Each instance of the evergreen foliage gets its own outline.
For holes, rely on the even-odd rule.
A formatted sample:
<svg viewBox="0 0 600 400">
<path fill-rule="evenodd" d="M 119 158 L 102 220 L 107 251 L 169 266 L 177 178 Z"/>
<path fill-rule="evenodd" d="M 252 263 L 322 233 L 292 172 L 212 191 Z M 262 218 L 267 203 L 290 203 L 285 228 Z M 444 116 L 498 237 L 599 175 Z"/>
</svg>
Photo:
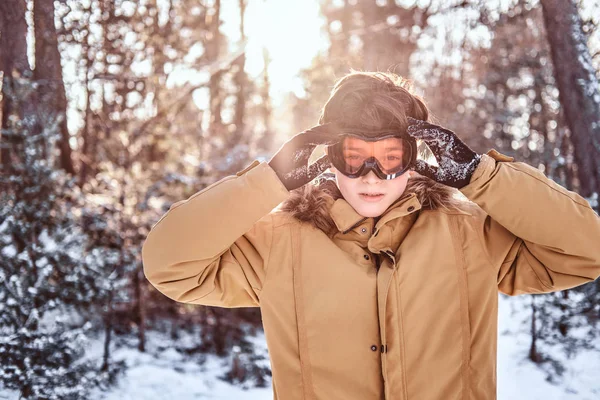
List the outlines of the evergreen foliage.
<svg viewBox="0 0 600 400">
<path fill-rule="evenodd" d="M 13 160 L 19 160 L 13 167 L 14 174 L 2 175 L 0 182 L 0 254 L 3 262 L 0 271 L 0 375 L 6 388 L 18 389 L 24 399 L 81 399 L 95 380 L 94 363 L 82 361 L 87 332 L 92 326 L 79 316 L 79 311 L 90 305 L 99 292 L 97 273 L 83 264 L 79 258 L 86 239 L 78 220 L 77 212 L 81 199 L 71 179 L 44 159 L 41 143 L 53 143 L 57 137 L 56 124 L 47 125 L 41 134 L 32 137 L 27 128 L 36 117 L 31 115 L 14 122 L 9 132 L 15 144 Z"/>
</svg>

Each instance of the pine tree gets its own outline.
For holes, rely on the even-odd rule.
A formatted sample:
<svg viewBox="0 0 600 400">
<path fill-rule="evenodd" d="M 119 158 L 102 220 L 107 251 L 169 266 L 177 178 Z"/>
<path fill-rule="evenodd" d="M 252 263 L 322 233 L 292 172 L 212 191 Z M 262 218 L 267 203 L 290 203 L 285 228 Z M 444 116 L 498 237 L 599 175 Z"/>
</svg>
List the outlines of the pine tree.
<svg viewBox="0 0 600 400">
<path fill-rule="evenodd" d="M 14 138 L 11 150 L 22 162 L 13 165 L 12 173 L 0 176 L 0 254 L 2 258 L 0 273 L 0 376 L 5 388 L 18 390 L 24 399 L 82 399 L 94 380 L 92 363 L 82 361 L 86 333 L 92 325 L 85 323 L 77 311 L 81 305 L 91 302 L 96 293 L 95 273 L 85 268 L 78 260 L 85 238 L 78 226 L 76 212 L 79 200 L 72 180 L 60 170 L 56 170 L 46 159 L 41 143 L 55 144 L 60 138 L 60 116 L 50 123 L 36 136 L 32 136 L 30 128 L 36 126 L 34 113 L 22 119 L 10 118 L 11 124 L 4 129 Z"/>
</svg>

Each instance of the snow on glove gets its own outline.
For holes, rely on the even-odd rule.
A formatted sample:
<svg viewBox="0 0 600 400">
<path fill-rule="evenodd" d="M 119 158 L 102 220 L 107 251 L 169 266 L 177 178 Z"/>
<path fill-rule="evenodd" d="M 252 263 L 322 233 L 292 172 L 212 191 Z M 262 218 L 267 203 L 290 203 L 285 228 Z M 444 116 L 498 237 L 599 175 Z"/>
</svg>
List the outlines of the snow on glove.
<svg viewBox="0 0 600 400">
<path fill-rule="evenodd" d="M 408 117 L 409 126 L 407 130 L 408 134 L 416 139 L 422 140 L 430 149 L 434 155 L 438 163 L 439 167 L 433 166 L 422 160 L 416 160 L 413 169 L 420 174 L 428 177 L 440 183 L 460 189 L 469 183 L 472 175 L 480 162 L 481 156 L 473 151 L 450 130 L 428 122 Z"/>
<path fill-rule="evenodd" d="M 309 166 L 308 163 L 310 157 L 316 147 L 323 144 L 328 145 L 338 142 L 340 139 L 339 131 L 331 124 L 324 124 L 315 126 L 296 135 L 286 142 L 271 159 L 268 163 L 275 172 L 286 188 L 290 191 L 306 184 L 318 176 L 331 165 L 326 155 L 320 158 Z"/>
</svg>

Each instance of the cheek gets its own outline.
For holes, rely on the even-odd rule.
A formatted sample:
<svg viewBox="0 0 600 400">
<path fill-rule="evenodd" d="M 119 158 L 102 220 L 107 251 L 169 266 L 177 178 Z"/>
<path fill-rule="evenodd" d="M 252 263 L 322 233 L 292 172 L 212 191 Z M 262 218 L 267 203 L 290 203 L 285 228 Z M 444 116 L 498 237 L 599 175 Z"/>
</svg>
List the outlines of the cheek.
<svg viewBox="0 0 600 400">
<path fill-rule="evenodd" d="M 349 178 L 344 175 L 339 173 L 336 169 L 332 168 L 331 169 L 334 173 L 336 177 L 336 183 L 340 191 L 344 196 L 347 194 L 352 192 L 354 181 L 353 179 Z"/>
<path fill-rule="evenodd" d="M 389 181 L 387 186 L 388 192 L 393 196 L 389 200 L 393 203 L 400 197 L 404 194 L 408 183 L 408 176 L 409 175 L 405 174 L 393 180 Z"/>
<path fill-rule="evenodd" d="M 393 191 L 399 195 L 399 196 L 402 195 L 405 190 L 408 183 L 408 174 L 403 174 L 403 175 L 395 179 L 390 182 L 393 188 Z"/>
</svg>

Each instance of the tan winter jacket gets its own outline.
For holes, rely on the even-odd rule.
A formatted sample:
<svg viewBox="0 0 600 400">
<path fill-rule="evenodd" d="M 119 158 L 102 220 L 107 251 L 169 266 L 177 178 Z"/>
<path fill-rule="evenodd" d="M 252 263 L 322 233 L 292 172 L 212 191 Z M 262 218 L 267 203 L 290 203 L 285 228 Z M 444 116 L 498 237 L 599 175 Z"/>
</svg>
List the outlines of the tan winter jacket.
<svg viewBox="0 0 600 400">
<path fill-rule="evenodd" d="M 316 188 L 295 193 L 295 202 L 267 163 L 255 161 L 245 170 L 224 179 L 173 206 L 153 228 L 143 247 L 144 271 L 149 281 L 166 296 L 181 302 L 226 307 L 260 306 L 272 367 L 275 400 L 368 400 L 373 399 L 424 400 L 487 400 L 496 398 L 497 313 L 498 291 L 511 295 L 557 291 L 595 280 L 600 274 L 600 219 L 582 197 L 559 186 L 532 167 L 490 149 L 483 157 L 469 184 L 460 191 L 468 198 L 458 207 L 436 206 L 441 189 L 408 191 L 377 220 L 360 216 L 343 198 L 335 198 Z M 287 206 L 273 209 L 288 199 Z"/>
</svg>

